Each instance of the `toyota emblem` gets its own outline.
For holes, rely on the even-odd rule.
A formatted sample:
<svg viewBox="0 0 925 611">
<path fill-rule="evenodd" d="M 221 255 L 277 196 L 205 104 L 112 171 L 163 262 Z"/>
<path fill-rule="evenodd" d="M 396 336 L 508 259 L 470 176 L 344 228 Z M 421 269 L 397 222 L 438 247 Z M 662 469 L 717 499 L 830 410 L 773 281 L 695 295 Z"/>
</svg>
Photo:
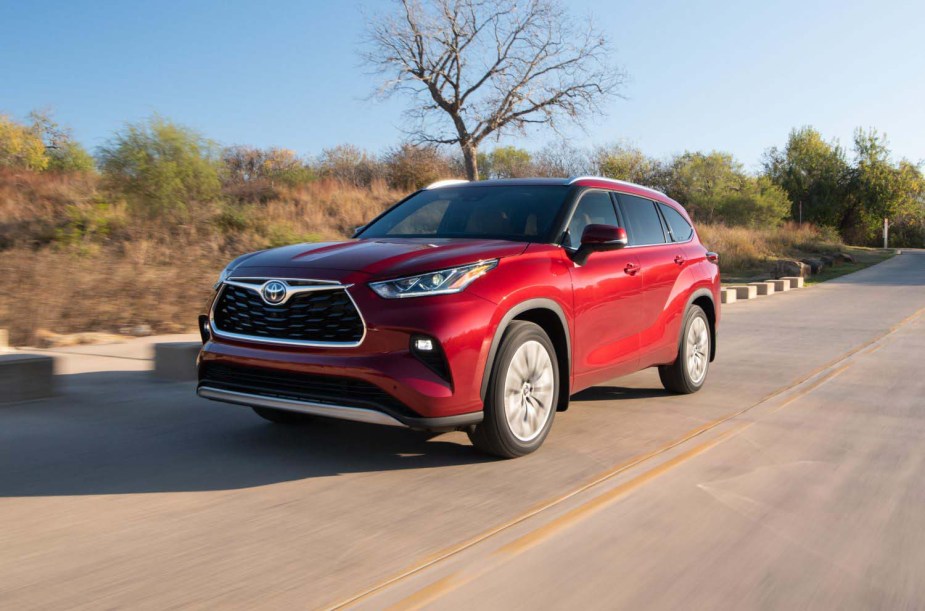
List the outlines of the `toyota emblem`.
<svg viewBox="0 0 925 611">
<path fill-rule="evenodd" d="M 287 293 L 287 285 L 279 280 L 273 280 L 266 283 L 261 290 L 262 299 L 268 304 L 275 305 L 281 304 L 286 299 Z"/>
</svg>

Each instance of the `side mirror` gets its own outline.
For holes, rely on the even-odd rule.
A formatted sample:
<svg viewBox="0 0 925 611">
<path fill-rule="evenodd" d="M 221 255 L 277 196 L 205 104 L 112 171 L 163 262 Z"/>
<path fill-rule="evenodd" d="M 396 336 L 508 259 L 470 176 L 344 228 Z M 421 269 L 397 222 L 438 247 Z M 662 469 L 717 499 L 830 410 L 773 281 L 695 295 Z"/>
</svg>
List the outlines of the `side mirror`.
<svg viewBox="0 0 925 611">
<path fill-rule="evenodd" d="M 627 234 L 624 228 L 610 225 L 600 224 L 590 224 L 585 227 L 581 237 L 581 246 L 591 248 L 594 250 L 612 250 L 625 247 L 628 243 L 628 239 Z"/>
<path fill-rule="evenodd" d="M 628 237 L 624 228 L 611 225 L 599 224 L 589 224 L 584 228 L 581 238 L 580 246 L 573 256 L 576 263 L 583 265 L 591 253 L 615 250 L 623 248 L 628 245 Z"/>
</svg>

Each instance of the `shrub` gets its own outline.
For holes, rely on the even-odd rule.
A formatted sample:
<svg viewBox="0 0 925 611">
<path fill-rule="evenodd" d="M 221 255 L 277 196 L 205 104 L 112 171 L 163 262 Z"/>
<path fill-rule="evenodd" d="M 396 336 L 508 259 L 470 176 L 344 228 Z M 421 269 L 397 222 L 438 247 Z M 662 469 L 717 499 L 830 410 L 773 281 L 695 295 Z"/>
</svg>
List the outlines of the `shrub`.
<svg viewBox="0 0 925 611">
<path fill-rule="evenodd" d="M 436 147 L 424 146 L 418 146 L 406 143 L 388 152 L 384 160 L 387 179 L 390 186 L 395 189 L 411 191 L 418 189 L 438 180 L 450 178 L 460 175 L 460 169 L 454 166 L 453 161 Z"/>
<path fill-rule="evenodd" d="M 0 115 L 0 167 L 38 171 L 44 170 L 48 166 L 49 160 L 45 153 L 45 147 L 39 134 L 33 129 L 15 122 L 5 115 Z"/>
<path fill-rule="evenodd" d="M 210 201 L 218 196 L 220 188 L 217 158 L 215 146 L 196 132 L 156 116 L 146 121 L 128 125 L 100 150 L 101 169 L 110 187 L 125 195 L 135 211 L 153 217 L 168 213 L 174 214 L 187 212 L 190 203 Z"/>
</svg>

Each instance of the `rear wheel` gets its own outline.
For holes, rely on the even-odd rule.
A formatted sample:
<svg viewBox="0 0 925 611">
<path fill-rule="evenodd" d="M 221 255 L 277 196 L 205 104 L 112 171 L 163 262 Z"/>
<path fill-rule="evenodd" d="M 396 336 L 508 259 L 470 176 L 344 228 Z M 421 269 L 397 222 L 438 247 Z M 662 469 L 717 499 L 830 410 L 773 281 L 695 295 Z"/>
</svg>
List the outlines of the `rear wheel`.
<svg viewBox="0 0 925 611">
<path fill-rule="evenodd" d="M 312 416 L 305 414 L 283 410 L 252 406 L 253 411 L 259 416 L 273 423 L 290 425 L 307 423 L 312 420 Z"/>
<path fill-rule="evenodd" d="M 470 440 L 477 448 L 485 452 L 507 458 L 522 456 L 538 449 L 545 439 L 551 427 L 556 409 L 559 385 L 559 374 L 555 350 L 551 341 L 540 326 L 526 321 L 514 321 L 505 332 L 492 371 L 484 409 L 484 420 L 469 431 Z"/>
<path fill-rule="evenodd" d="M 705 313 L 699 306 L 693 305 L 687 312 L 682 330 L 678 356 L 675 362 L 658 368 L 660 378 L 665 388 L 670 391 L 681 394 L 688 394 L 698 391 L 703 385 L 707 376 L 711 351 L 711 340 L 709 328 L 709 322 Z"/>
</svg>

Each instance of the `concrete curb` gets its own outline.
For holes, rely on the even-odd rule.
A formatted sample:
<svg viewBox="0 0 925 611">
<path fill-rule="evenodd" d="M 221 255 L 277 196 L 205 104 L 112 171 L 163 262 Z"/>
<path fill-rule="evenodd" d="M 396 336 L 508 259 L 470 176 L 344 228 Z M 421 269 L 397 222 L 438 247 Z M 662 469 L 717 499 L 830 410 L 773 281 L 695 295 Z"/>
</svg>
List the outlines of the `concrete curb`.
<svg viewBox="0 0 925 611">
<path fill-rule="evenodd" d="M 789 291 L 791 287 L 789 281 L 781 279 L 776 280 L 769 280 L 774 286 L 776 292 L 782 292 Z"/>
<path fill-rule="evenodd" d="M 757 295 L 761 296 L 765 296 L 770 295 L 775 293 L 775 285 L 771 282 L 753 282 L 748 285 L 756 287 Z"/>
<path fill-rule="evenodd" d="M 202 345 L 200 342 L 171 342 L 154 344 L 154 376 L 159 379 L 170 381 L 189 381 L 196 380 L 198 376 L 196 361 L 199 351 Z"/>
<path fill-rule="evenodd" d="M 789 281 L 790 285 L 790 289 L 804 288 L 804 277 L 787 276 L 789 277 L 783 277 L 779 280 Z"/>
<path fill-rule="evenodd" d="M 749 300 L 758 297 L 758 290 L 756 286 L 750 285 L 734 285 L 734 286 L 727 287 L 736 291 L 737 300 Z"/>
<path fill-rule="evenodd" d="M 731 288 L 721 288 L 720 295 L 721 293 L 721 304 L 727 304 L 734 303 L 737 299 L 737 294 L 735 289 Z"/>
<path fill-rule="evenodd" d="M 49 397 L 54 396 L 54 358 L 46 355 L 24 353 L 0 354 L 0 403 L 9 403 Z"/>
</svg>

